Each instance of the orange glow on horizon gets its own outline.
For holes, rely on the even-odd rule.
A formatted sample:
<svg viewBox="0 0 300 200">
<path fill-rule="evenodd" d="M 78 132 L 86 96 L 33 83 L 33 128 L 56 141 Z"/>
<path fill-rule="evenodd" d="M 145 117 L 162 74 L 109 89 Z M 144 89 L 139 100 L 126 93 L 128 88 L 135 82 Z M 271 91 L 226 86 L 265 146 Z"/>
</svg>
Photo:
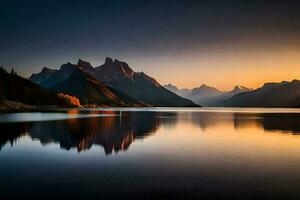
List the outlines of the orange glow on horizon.
<svg viewBox="0 0 300 200">
<path fill-rule="evenodd" d="M 180 88 L 187 88 L 191 89 L 205 84 L 225 91 L 232 90 L 235 85 L 240 85 L 254 89 L 260 87 L 267 82 L 272 82 L 291 81 L 295 79 L 300 79 L 300 49 L 285 47 L 270 49 L 255 49 L 249 47 L 248 51 L 246 46 L 241 49 L 229 48 L 224 50 L 221 47 L 208 50 L 202 50 L 195 53 L 181 55 L 175 56 L 157 57 L 152 58 L 151 61 L 139 60 L 131 67 L 140 66 L 144 67 L 137 70 L 143 71 L 151 76 L 156 78 L 161 84 L 166 84 L 170 83 Z"/>
</svg>

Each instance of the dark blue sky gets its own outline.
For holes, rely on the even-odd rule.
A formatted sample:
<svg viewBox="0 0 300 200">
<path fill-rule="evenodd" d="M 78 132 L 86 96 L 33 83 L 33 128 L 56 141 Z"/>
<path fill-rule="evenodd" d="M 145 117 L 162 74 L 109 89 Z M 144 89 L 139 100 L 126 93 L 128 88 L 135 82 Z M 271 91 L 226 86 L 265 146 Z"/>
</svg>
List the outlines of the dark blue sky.
<svg viewBox="0 0 300 200">
<path fill-rule="evenodd" d="M 170 57 L 170 61 L 163 58 L 164 66 L 168 63 L 172 63 L 177 56 L 188 55 L 197 52 L 203 52 L 216 46 L 217 51 L 225 51 L 229 43 L 240 47 L 245 45 L 256 44 L 262 49 L 279 48 L 283 45 L 295 48 L 299 45 L 300 23 L 300 1 L 266 1 L 262 0 L 256 1 L 225 0 L 195 1 L 127 1 L 123 0 L 115 1 L 65 1 L 61 0 L 43 1 L 26 1 L 2 0 L 0 10 L 0 63 L 6 66 L 13 66 L 24 75 L 29 75 L 32 71 L 36 72 L 43 66 L 58 67 L 62 63 L 69 61 L 75 62 L 79 57 L 84 59 L 91 60 L 93 64 L 101 64 L 106 56 L 115 57 L 136 65 L 138 69 L 152 73 L 151 60 L 160 57 Z M 157 59 L 155 65 L 159 65 Z M 159 71 L 159 67 L 153 70 Z"/>
</svg>

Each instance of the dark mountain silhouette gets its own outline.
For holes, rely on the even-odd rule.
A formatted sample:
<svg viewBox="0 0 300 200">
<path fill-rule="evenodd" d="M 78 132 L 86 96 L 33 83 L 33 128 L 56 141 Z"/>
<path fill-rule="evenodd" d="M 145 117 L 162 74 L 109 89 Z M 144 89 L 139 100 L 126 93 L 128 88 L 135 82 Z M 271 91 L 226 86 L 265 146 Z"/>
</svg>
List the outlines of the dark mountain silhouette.
<svg viewBox="0 0 300 200">
<path fill-rule="evenodd" d="M 87 62 L 80 59 L 79 60 L 77 65 L 69 63 L 62 65 L 59 70 L 51 70 L 47 68 L 43 68 L 41 72 L 37 74 L 32 74 L 30 80 L 46 88 L 52 89 L 57 92 L 63 92 L 77 97 L 80 99 L 81 103 L 85 105 L 90 104 L 115 106 L 136 105 L 142 105 L 142 104 L 120 92 L 114 91 L 112 90 L 100 81 L 97 80 L 93 77 L 92 72 L 94 68 Z"/>
<path fill-rule="evenodd" d="M 131 69 L 127 63 L 121 61 L 115 60 L 114 61 L 110 58 L 106 58 L 105 63 L 100 66 L 95 68 L 94 75 L 97 79 L 137 100 L 142 102 L 156 106 L 198 106 L 191 101 L 181 97 L 166 89 L 162 86 L 153 78 L 142 72 L 136 72 Z"/>
<path fill-rule="evenodd" d="M 133 104 L 160 106 L 199 106 L 189 100 L 181 97 L 166 89 L 157 82 L 156 80 L 142 72 L 134 72 L 127 63 L 109 58 L 106 58 L 105 63 L 98 67 L 94 68 L 89 62 L 79 59 L 77 65 L 69 63 L 61 66 L 60 70 L 51 70 L 45 67 L 39 74 L 33 74 L 30 78 L 30 80 L 44 87 L 54 89 L 55 91 L 64 92 L 79 97 L 83 103 L 90 103 L 114 105 L 124 105 Z"/>
<path fill-rule="evenodd" d="M 231 98 L 224 102 L 224 106 L 245 107 L 300 107 L 300 80 L 294 80 L 290 82 L 284 81 L 280 83 L 265 83 L 262 87 L 252 91 L 235 95 Z"/>
<path fill-rule="evenodd" d="M 32 105 L 38 106 L 47 105 L 70 106 L 71 104 L 62 96 L 56 93 L 49 90 L 43 88 L 22 77 L 18 76 L 15 72 L 9 73 L 1 67 L 0 72 L 0 99 L 1 103 L 0 103 L 3 107 L 3 109 L 13 109 L 13 105 L 15 105 L 16 109 L 20 107 L 25 106 L 23 104 Z M 18 102 L 22 104 L 16 104 L 19 103 Z M 11 105 L 12 107 L 8 106 Z"/>
<path fill-rule="evenodd" d="M 170 84 L 164 86 L 169 90 L 172 91 L 177 94 L 188 99 L 190 99 L 196 103 L 206 106 L 222 106 L 224 101 L 232 97 L 233 95 L 238 94 L 244 92 L 250 91 L 251 90 L 247 88 L 242 86 L 235 86 L 233 90 L 224 92 L 225 91 L 221 91 L 216 88 L 208 86 L 204 84 L 197 88 L 191 89 L 179 89 L 175 86 Z"/>
<path fill-rule="evenodd" d="M 87 73 L 91 74 L 91 76 L 94 72 L 94 68 L 89 62 L 79 59 L 77 65 L 78 66 L 84 71 Z"/>
</svg>

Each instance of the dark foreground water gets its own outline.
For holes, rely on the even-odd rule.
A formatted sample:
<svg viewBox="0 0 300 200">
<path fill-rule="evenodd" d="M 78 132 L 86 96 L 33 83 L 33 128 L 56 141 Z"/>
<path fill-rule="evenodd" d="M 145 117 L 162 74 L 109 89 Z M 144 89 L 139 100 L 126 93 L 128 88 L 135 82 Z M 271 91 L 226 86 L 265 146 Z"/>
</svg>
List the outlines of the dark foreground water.
<svg viewBox="0 0 300 200">
<path fill-rule="evenodd" d="M 300 199 L 300 134 L 300 110 L 284 109 L 131 109 L 106 110 L 74 110 L 56 112 L 36 113 L 0 114 L 0 199 L 10 198 L 51 199 L 64 198 L 73 199 L 77 198 L 110 199 L 198 199 L 203 198 L 222 199 L 255 199 L 259 198 Z"/>
</svg>

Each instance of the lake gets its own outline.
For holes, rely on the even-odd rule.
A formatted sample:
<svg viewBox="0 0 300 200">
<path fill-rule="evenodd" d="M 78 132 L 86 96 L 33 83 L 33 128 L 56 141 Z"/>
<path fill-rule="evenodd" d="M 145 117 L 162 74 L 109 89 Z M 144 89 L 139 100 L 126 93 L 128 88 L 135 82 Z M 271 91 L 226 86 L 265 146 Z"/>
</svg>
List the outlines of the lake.
<svg viewBox="0 0 300 200">
<path fill-rule="evenodd" d="M 300 109 L 202 108 L 122 108 L 113 109 L 63 109 L 44 112 L 0 114 L 0 198 L 22 198 L 26 197 L 44 199 L 62 198 L 127 199 L 176 199 L 199 198 L 248 199 L 261 198 L 300 199 Z"/>
</svg>

